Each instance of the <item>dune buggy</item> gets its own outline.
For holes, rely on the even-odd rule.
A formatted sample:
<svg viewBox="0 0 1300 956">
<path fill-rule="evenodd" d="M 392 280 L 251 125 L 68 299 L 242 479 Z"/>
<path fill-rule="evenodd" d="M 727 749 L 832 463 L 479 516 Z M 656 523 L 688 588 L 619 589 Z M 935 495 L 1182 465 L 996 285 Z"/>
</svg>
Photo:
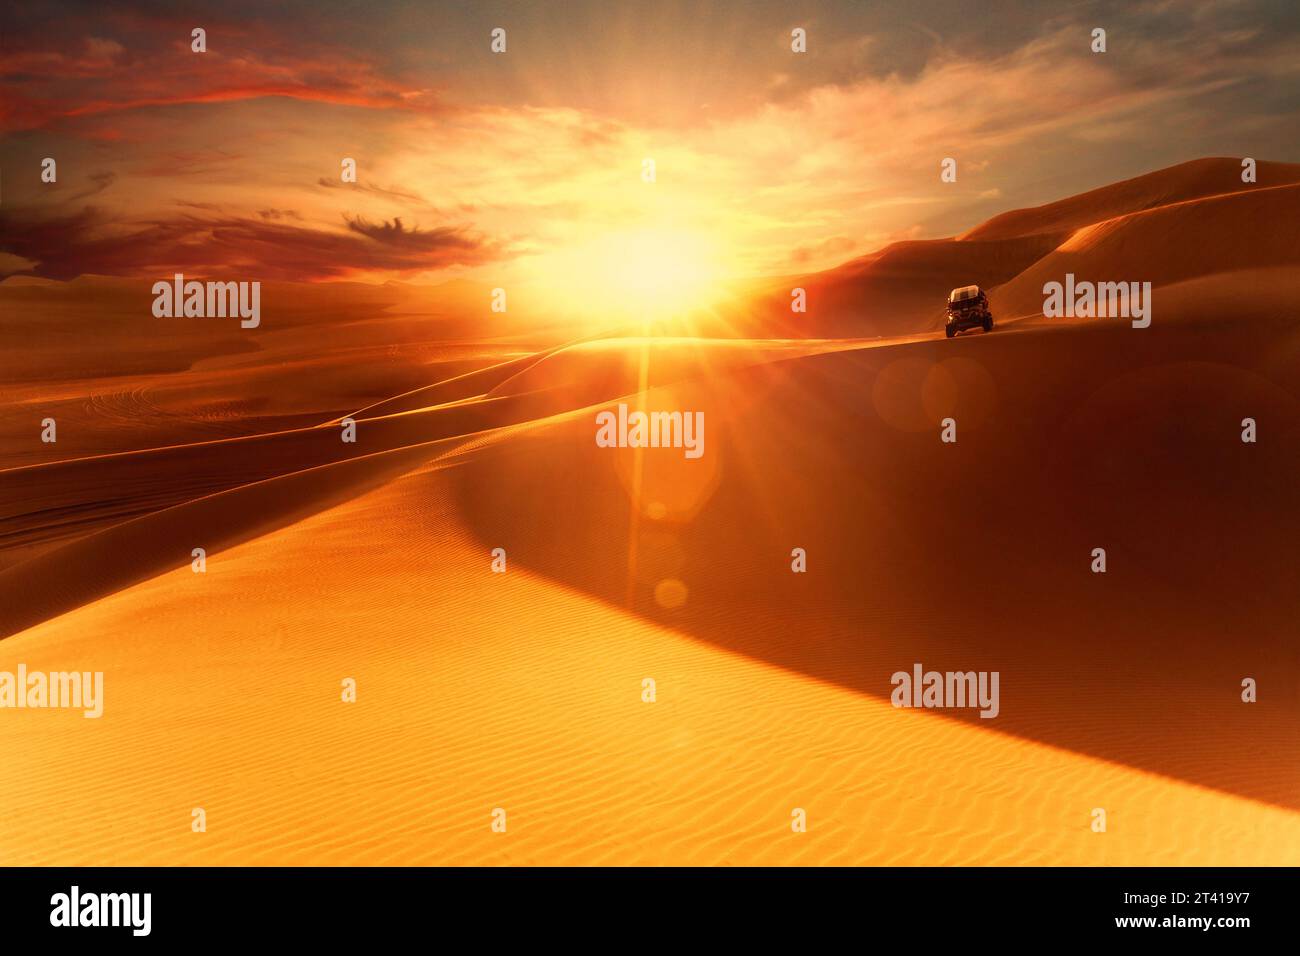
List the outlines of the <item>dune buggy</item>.
<svg viewBox="0 0 1300 956">
<path fill-rule="evenodd" d="M 976 284 L 953 289 L 948 297 L 945 335 L 950 338 L 958 333 L 978 326 L 989 332 L 993 327 L 993 318 L 989 308 L 986 294 Z"/>
</svg>

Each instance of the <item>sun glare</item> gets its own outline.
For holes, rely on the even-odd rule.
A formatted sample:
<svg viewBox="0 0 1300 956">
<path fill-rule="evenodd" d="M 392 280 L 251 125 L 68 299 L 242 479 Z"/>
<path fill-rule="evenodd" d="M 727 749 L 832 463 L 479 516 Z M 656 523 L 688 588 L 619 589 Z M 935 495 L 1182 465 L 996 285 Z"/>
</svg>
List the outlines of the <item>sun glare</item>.
<svg viewBox="0 0 1300 956">
<path fill-rule="evenodd" d="M 702 234 L 668 229 L 642 229 L 607 233 L 572 248 L 544 257 L 539 266 L 553 305 L 597 317 L 652 321 L 670 318 L 708 305 L 719 295 L 719 271 L 716 248 Z"/>
</svg>

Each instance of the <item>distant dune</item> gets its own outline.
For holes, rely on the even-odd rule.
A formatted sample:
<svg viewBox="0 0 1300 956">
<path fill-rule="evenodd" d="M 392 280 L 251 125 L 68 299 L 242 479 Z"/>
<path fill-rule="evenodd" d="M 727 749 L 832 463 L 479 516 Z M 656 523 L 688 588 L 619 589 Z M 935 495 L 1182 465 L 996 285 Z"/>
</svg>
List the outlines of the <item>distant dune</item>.
<svg viewBox="0 0 1300 956">
<path fill-rule="evenodd" d="M 995 291 L 993 302 L 1000 316 L 1021 318 L 1042 307 L 1042 276 L 1060 277 L 1076 263 L 1081 279 L 1094 266 L 1115 282 L 1131 272 L 1158 284 L 1242 268 L 1300 265 L 1300 242 L 1293 227 L 1300 164 L 1259 162 L 1257 184 L 1242 183 L 1240 159 L 1210 158 L 1184 163 L 1039 207 L 1006 212 L 954 238 L 900 242 L 827 271 L 789 279 L 770 289 L 756 320 L 736 315 L 747 307 L 739 303 L 720 327 L 748 330 L 745 334 L 840 336 L 905 335 L 942 329 L 946 296 L 952 288 L 973 283 Z M 809 313 L 790 313 L 790 289 L 797 285 L 808 290 Z M 1129 228 L 1142 230 L 1142 235 L 1126 238 Z"/>
<path fill-rule="evenodd" d="M 1259 161 L 1256 183 L 1246 183 L 1241 180 L 1242 167 L 1240 158 L 1203 158 L 1160 170 L 1031 209 L 1016 210 L 999 215 L 961 235 L 960 240 L 991 240 L 1050 233 L 1070 232 L 1094 223 L 1170 205 L 1234 193 L 1253 192 L 1261 188 L 1300 183 L 1300 164 Z"/>
<path fill-rule="evenodd" d="M 1243 285 L 1234 290 L 1241 308 L 1254 311 L 1265 306 L 1292 309 L 1296 278 L 1300 273 L 1300 231 L 1291 225 L 1300 220 L 1300 185 L 1282 185 L 1177 202 L 1092 223 L 1079 229 L 1057 248 L 992 293 L 992 305 L 1005 316 L 1038 316 L 1043 303 L 1043 284 L 1049 281 L 1061 281 L 1067 273 L 1086 281 L 1149 281 L 1157 289 L 1180 282 L 1217 276 L 1230 283 L 1232 274 L 1245 270 L 1278 269 L 1277 282 Z"/>
<path fill-rule="evenodd" d="M 221 327 L 161 337 L 129 280 L 0 282 L 0 306 L 21 308 L 19 368 L 0 397 L 0 668 L 104 670 L 105 716 L 17 709 L 0 718 L 0 864 L 1122 864 L 1278 865 L 1300 861 L 1300 661 L 1294 651 L 1300 580 L 1295 474 L 1300 437 L 1299 166 L 1261 162 L 1257 186 L 1242 185 L 1235 159 L 1187 163 L 1035 209 L 1007 213 L 954 239 L 902 243 L 809 278 L 809 314 L 788 318 L 772 298 L 714 316 L 716 336 L 645 336 L 515 320 L 489 334 L 468 310 L 482 290 L 458 283 L 429 306 L 407 287 L 277 289 L 292 311 L 246 337 Z M 1071 271 L 1081 278 L 1154 282 L 1154 323 L 1041 317 L 1042 284 Z M 918 663 L 941 670 L 998 670 L 1001 714 L 893 708 L 890 675 Z M 706 453 L 597 446 L 595 414 L 618 406 L 703 412 Z M 987 284 L 1002 328 L 947 341 L 937 330 L 949 287 Z M 59 420 L 58 444 L 38 441 L 47 414 Z M 206 809 L 208 833 L 190 832 L 192 808 Z M 792 809 L 808 811 L 808 833 L 791 833 Z M 342 679 L 357 680 L 357 703 L 340 702 Z M 508 811 L 507 834 L 488 829 L 496 807 Z M 1244 677 L 1258 682 L 1258 703 L 1240 701 Z M 952 417 L 959 440 L 941 443 L 938 423 Z M 1258 422 L 1258 442 L 1240 441 L 1244 418 Z M 1108 811 L 1107 833 L 1090 830 L 1094 808 Z M 1089 570 L 1096 547 L 1107 549 L 1106 574 Z M 206 549 L 206 572 L 191 571 L 192 548 Z M 791 571 L 793 549 L 806 552 L 807 572 Z M 343 418 L 356 422 L 356 442 L 341 441 Z"/>
</svg>

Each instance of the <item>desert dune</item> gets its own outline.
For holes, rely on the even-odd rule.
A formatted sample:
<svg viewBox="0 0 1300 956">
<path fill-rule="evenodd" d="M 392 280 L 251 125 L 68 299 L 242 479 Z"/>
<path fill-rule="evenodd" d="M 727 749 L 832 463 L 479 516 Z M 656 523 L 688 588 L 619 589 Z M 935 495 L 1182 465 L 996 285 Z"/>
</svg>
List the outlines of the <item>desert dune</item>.
<svg viewBox="0 0 1300 956">
<path fill-rule="evenodd" d="M 238 346 L 225 330 L 159 347 L 114 374 L 100 338 L 72 334 L 94 311 L 63 283 L 6 280 L 0 301 L 59 318 L 0 404 L 0 668 L 103 670 L 105 714 L 13 709 L 0 720 L 0 864 L 1294 865 L 1300 858 L 1300 658 L 1296 657 L 1300 328 L 1294 318 L 1300 250 L 1292 228 L 1300 166 L 1262 163 L 1257 187 L 1234 186 L 1235 160 L 1187 163 L 1050 205 L 1001 215 L 957 238 L 900 244 L 813 278 L 804 326 L 762 300 L 690 335 L 585 334 L 561 324 L 475 335 L 462 309 L 480 290 L 448 289 L 447 315 L 432 319 L 398 286 L 305 300 L 302 310 Z M 1154 322 L 1043 318 L 1041 284 L 1064 275 L 1154 282 Z M 998 670 L 1001 713 L 894 708 L 890 675 L 918 663 L 941 670 Z M 616 406 L 703 411 L 708 451 L 597 447 L 595 415 Z M 984 282 L 1004 328 L 947 341 L 937 329 L 949 287 Z M 47 408 L 61 421 L 58 448 L 36 439 Z M 103 279 L 129 314 L 131 289 Z M 940 421 L 952 417 L 959 440 L 940 442 Z M 342 418 L 357 422 L 357 442 L 339 440 Z M 1089 570 L 1096 547 L 1107 549 L 1106 574 Z M 1259 685 L 1257 703 L 1241 702 L 1244 677 Z M 1245 417 L 1258 422 L 1258 442 L 1240 440 Z M 191 571 L 192 548 L 207 550 L 206 572 Z M 790 831 L 795 808 L 807 811 L 808 832 Z M 1090 829 L 1095 808 L 1107 810 L 1107 832 Z M 206 811 L 207 832 L 191 831 L 193 809 Z M 494 809 L 507 811 L 506 833 L 490 829 Z M 792 573 L 792 550 L 806 552 L 807 572 Z"/>
</svg>

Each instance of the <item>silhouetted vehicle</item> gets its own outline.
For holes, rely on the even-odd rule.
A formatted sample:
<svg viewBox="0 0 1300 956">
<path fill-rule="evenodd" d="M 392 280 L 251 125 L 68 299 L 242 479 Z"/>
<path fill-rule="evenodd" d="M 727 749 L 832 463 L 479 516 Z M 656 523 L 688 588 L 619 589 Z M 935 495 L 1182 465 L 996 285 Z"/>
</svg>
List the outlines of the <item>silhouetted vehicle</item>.
<svg viewBox="0 0 1300 956">
<path fill-rule="evenodd" d="M 990 312 L 986 295 L 976 284 L 953 289 L 948 297 L 945 335 L 950 338 L 956 334 L 971 328 L 982 327 L 986 333 L 993 329 L 993 318 Z"/>
</svg>

